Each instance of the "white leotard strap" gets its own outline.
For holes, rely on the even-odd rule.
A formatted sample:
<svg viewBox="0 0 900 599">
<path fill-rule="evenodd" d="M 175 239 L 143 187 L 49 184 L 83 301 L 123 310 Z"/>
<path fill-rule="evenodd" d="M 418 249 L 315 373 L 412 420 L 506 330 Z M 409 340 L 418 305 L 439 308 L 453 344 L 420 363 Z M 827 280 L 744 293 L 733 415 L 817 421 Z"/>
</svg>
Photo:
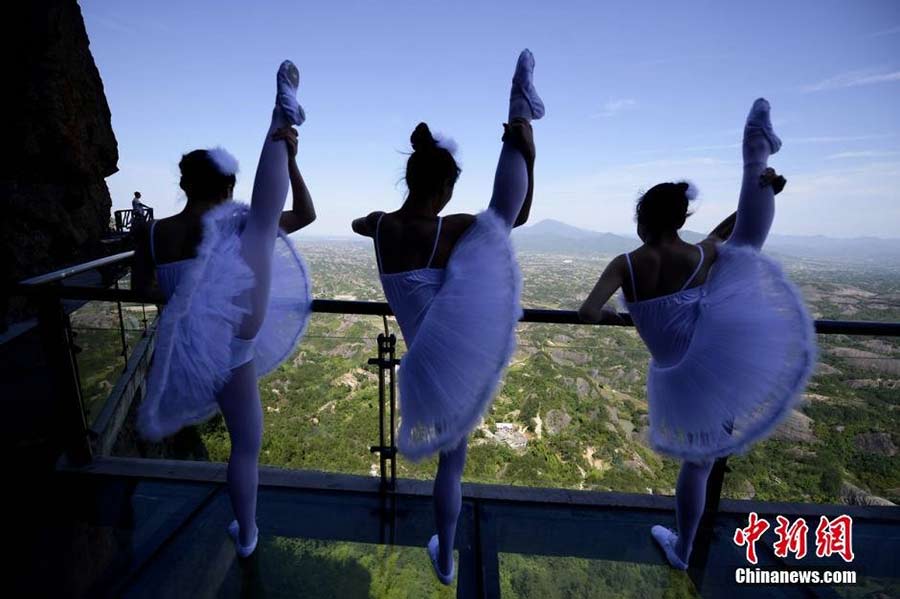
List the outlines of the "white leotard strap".
<svg viewBox="0 0 900 599">
<path fill-rule="evenodd" d="M 696 245 L 700 253 L 699 261 L 695 269 L 692 274 L 682 287 L 681 289 L 682 291 L 688 288 L 688 287 L 693 281 L 696 277 L 703 265 L 704 261 L 704 252 L 702 246 Z"/>
<path fill-rule="evenodd" d="M 442 217 L 438 217 L 437 228 L 432 251 L 427 264 L 426 268 L 431 268 L 432 262 L 436 253 L 440 236 L 442 221 Z"/>
<path fill-rule="evenodd" d="M 156 265 L 157 261 L 155 257 L 154 234 L 155 226 L 157 221 L 153 220 L 150 225 L 149 236 L 149 242 L 151 257 L 154 265 Z"/>
<path fill-rule="evenodd" d="M 625 255 L 629 271 L 631 281 L 633 296 L 633 300 L 637 302 L 637 297 L 635 280 L 633 270 L 632 263 L 630 259 L 630 254 L 626 253 Z"/>
</svg>

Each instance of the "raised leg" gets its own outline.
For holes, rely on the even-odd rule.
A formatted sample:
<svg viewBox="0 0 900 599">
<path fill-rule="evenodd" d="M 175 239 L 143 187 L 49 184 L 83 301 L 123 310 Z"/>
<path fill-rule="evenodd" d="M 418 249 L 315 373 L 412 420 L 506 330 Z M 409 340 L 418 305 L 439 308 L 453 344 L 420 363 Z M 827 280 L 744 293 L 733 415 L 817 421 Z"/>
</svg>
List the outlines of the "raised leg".
<svg viewBox="0 0 900 599">
<path fill-rule="evenodd" d="M 529 186 L 529 170 L 525 157 L 518 147 L 507 140 L 502 147 L 495 175 L 493 190 L 490 205 L 501 217 L 509 229 L 513 227 L 524 204 Z"/>
<path fill-rule="evenodd" d="M 272 136 L 276 130 L 289 125 L 301 123 L 304 115 L 295 98 L 299 77 L 293 64 L 286 60 L 280 67 L 277 80 L 278 91 L 270 125 L 264 141 L 255 177 L 251 200 L 251 209 L 245 229 L 242 234 L 242 256 L 253 271 L 256 283 L 249 293 L 250 314 L 245 317 L 239 329 L 238 336 L 247 339 L 255 337 L 265 318 L 270 289 L 272 256 L 280 218 L 289 190 L 288 149 L 283 141 L 273 141 Z"/>
<path fill-rule="evenodd" d="M 503 219 L 509 228 L 513 227 L 523 209 L 523 205 L 530 204 L 532 184 L 533 145 L 530 141 L 530 122 L 542 117 L 544 113 L 544 106 L 533 85 L 534 59 L 530 51 L 526 49 L 520 54 L 511 86 L 509 106 L 509 126 L 498 162 L 490 205 Z M 526 132 L 520 129 L 527 129 L 527 140 L 522 134 Z M 531 206 L 524 206 L 526 215 Z"/>
<path fill-rule="evenodd" d="M 771 185 L 763 186 L 760 182 L 760 177 L 767 167 L 768 157 L 780 149 L 781 141 L 775 134 L 771 125 L 769 103 L 761 98 L 754 102 L 746 122 L 742 149 L 743 157 L 743 177 L 735 226 L 728 243 L 751 246 L 760 250 L 768 235 L 774 216 L 774 191 Z"/>
</svg>

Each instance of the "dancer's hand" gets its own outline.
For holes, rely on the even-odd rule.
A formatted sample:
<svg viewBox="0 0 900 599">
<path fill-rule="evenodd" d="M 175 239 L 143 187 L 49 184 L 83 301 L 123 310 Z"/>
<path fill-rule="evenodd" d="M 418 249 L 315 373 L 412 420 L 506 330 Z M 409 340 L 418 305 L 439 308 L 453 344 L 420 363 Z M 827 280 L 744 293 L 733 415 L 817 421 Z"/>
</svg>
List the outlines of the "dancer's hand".
<svg viewBox="0 0 900 599">
<path fill-rule="evenodd" d="M 761 187 L 771 185 L 775 195 L 779 194 L 784 188 L 787 181 L 783 176 L 777 174 L 773 168 L 769 167 L 768 166 L 760 177 L 760 183 Z"/>
<path fill-rule="evenodd" d="M 531 124 L 527 121 L 523 119 L 513 119 L 511 123 L 503 123 L 504 133 L 501 141 L 512 143 L 523 155 L 529 165 L 533 165 L 536 155 L 536 150 L 534 142 L 533 131 Z"/>
<path fill-rule="evenodd" d="M 601 311 L 601 317 L 600 324 L 621 325 L 625 325 L 626 321 L 621 316 L 617 310 L 608 306 L 604 306 Z"/>
<path fill-rule="evenodd" d="M 296 157 L 298 150 L 298 135 L 297 130 L 293 127 L 288 126 L 278 129 L 272 136 L 272 140 L 275 141 L 283 140 L 287 146 L 288 152 L 288 158 L 292 160 Z"/>
</svg>

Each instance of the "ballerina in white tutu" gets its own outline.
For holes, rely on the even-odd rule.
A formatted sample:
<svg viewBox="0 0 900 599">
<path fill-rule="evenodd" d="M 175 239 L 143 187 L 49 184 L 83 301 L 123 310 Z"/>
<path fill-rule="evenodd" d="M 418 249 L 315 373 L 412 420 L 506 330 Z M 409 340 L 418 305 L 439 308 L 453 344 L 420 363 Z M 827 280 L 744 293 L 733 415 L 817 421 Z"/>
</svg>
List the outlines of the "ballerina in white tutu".
<svg viewBox="0 0 900 599">
<path fill-rule="evenodd" d="M 487 409 L 514 349 L 515 327 L 522 313 L 519 303 L 521 277 L 509 237 L 511 229 L 527 221 L 533 189 L 534 146 L 530 121 L 543 117 L 544 107 L 532 84 L 533 57 L 527 49 L 519 57 L 511 91 L 509 113 L 489 208 L 477 216 L 468 214 L 437 216 L 449 201 L 460 171 L 453 156 L 452 142 L 434 138 L 426 124 L 420 123 L 410 137 L 414 151 L 407 162 L 406 179 L 409 193 L 401 209 L 391 213 L 375 212 L 353 222 L 353 231 L 374 239 L 376 256 L 386 298 L 396 316 L 408 348 L 399 370 L 400 427 L 397 448 L 410 459 L 418 460 L 435 453 L 441 454 L 434 486 L 436 533 L 427 546 L 437 578 L 450 585 L 455 575 L 453 548 L 457 521 L 461 506 L 461 478 L 466 456 L 467 438 Z"/>
<path fill-rule="evenodd" d="M 633 252 L 617 257 L 609 264 L 578 313 L 588 323 L 616 317 L 602 307 L 620 287 L 637 330 L 652 355 L 647 382 L 650 445 L 659 452 L 683 460 L 676 487 L 677 533 L 661 526 L 653 526 L 652 534 L 674 568 L 686 569 L 705 501 L 707 481 L 714 459 L 745 450 L 768 435 L 794 405 L 813 370 L 817 356 L 813 324 L 801 296 L 774 261 L 760 253 L 774 217 L 774 196 L 785 184 L 767 165 L 768 157 L 779 150 L 781 143 L 771 127 L 768 102 L 761 98 L 753 104 L 743 133 L 743 180 L 737 212 L 716 228 L 705 241 L 693 246 L 677 236 L 696 192 L 687 182 L 658 184 L 640 198 L 637 208 L 638 233 L 644 244 Z"/>
<path fill-rule="evenodd" d="M 286 60 L 278 70 L 276 105 L 262 149 L 249 207 L 231 200 L 238 166 L 235 158 L 221 148 L 191 151 L 180 160 L 181 184 L 188 201 L 182 213 L 153 223 L 137 246 L 133 276 L 134 289 L 161 296 L 166 305 L 159 317 L 154 355 L 146 395 L 138 411 L 138 428 L 144 438 L 157 440 L 205 420 L 221 410 L 232 442 L 228 466 L 228 486 L 236 519 L 228 528 L 241 557 L 249 556 L 257 545 L 256 508 L 258 460 L 262 431 L 262 415 L 256 380 L 273 369 L 293 352 L 305 328 L 310 313 L 311 295 L 307 269 L 286 234 L 303 228 L 316 218 L 311 198 L 295 161 L 298 135 L 291 125 L 300 125 L 306 117 L 295 97 L 300 75 L 292 63 Z M 290 184 L 293 190 L 293 210 L 282 212 Z"/>
</svg>

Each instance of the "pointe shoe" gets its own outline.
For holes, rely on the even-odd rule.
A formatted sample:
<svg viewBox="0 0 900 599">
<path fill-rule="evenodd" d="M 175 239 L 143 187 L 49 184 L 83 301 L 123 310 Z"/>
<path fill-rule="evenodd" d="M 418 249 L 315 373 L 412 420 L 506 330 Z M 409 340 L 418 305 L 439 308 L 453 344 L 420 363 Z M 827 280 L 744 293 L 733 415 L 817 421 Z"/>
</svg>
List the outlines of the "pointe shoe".
<svg viewBox="0 0 900 599">
<path fill-rule="evenodd" d="M 439 581 L 443 584 L 448 586 L 452 584 L 456 573 L 456 565 L 454 561 L 450 574 L 443 574 L 438 566 L 439 556 L 439 541 L 437 535 L 433 535 L 429 541 L 427 548 L 435 574 Z"/>
<path fill-rule="evenodd" d="M 671 566 L 676 569 L 684 571 L 688 568 L 687 564 L 676 555 L 675 547 L 677 540 L 677 534 L 667 528 L 660 525 L 656 525 L 651 528 L 651 533 L 654 539 L 663 551 Z"/>
<path fill-rule="evenodd" d="M 753 104 L 747 118 L 745 128 L 745 139 L 751 134 L 758 132 L 765 136 L 771 148 L 771 154 L 777 153 L 782 145 L 780 138 L 775 134 L 770 117 L 770 112 L 771 108 L 769 102 L 763 98 L 758 98 Z"/>
<path fill-rule="evenodd" d="M 510 103 L 509 118 L 510 122 L 516 118 L 523 118 L 529 120 L 536 120 L 542 118 L 545 113 L 545 107 L 533 84 L 533 70 L 536 63 L 530 50 L 526 49 L 520 53 L 513 78 L 510 96 Z"/>
<path fill-rule="evenodd" d="M 296 96 L 299 85 L 299 72 L 296 66 L 289 60 L 285 60 L 280 66 L 276 78 L 277 87 L 276 106 L 290 123 L 296 126 L 300 125 L 306 120 L 305 112 L 298 102 Z"/>
<path fill-rule="evenodd" d="M 240 544 L 239 533 L 240 529 L 237 520 L 233 520 L 229 525 L 227 529 L 229 535 L 234 543 L 237 554 L 242 558 L 248 558 L 255 550 L 258 543 L 259 532 L 258 527 L 255 532 L 253 538 L 249 544 L 245 546 Z"/>
</svg>

